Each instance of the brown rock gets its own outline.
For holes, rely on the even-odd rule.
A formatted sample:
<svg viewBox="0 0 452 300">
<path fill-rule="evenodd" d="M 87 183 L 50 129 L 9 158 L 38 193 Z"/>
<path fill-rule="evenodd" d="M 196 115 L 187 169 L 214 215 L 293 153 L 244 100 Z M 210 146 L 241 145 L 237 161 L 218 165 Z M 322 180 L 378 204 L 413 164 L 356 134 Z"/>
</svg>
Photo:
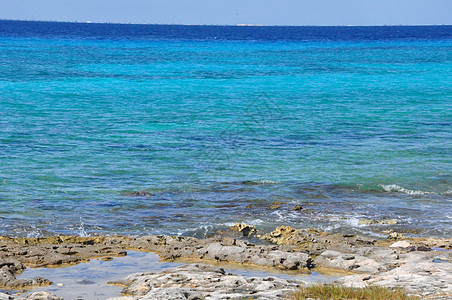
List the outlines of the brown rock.
<svg viewBox="0 0 452 300">
<path fill-rule="evenodd" d="M 256 230 L 255 226 L 241 223 L 236 223 L 236 224 L 230 227 L 230 229 L 236 231 L 240 232 L 246 237 L 251 235 L 256 234 L 257 230 Z"/>
<path fill-rule="evenodd" d="M 303 209 L 304 208 L 300 205 L 294 205 L 292 209 L 292 210 L 297 211 L 299 211 Z"/>
</svg>

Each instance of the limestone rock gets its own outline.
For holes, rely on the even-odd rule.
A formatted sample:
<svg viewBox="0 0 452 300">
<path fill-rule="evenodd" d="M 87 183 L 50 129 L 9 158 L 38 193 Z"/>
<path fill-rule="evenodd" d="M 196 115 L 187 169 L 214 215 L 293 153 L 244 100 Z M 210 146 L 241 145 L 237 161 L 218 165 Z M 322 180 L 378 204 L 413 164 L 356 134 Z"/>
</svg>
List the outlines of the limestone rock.
<svg viewBox="0 0 452 300">
<path fill-rule="evenodd" d="M 14 299 L 12 296 L 5 293 L 1 293 L 0 291 L 0 300 L 10 300 Z"/>
<path fill-rule="evenodd" d="M 441 299 L 434 295 L 452 295 L 452 259 L 451 254 L 445 253 L 440 254 L 429 252 L 411 252 L 400 255 L 400 266 L 379 274 L 374 275 L 370 277 L 367 275 L 352 275 L 341 278 L 338 282 L 347 286 L 362 287 L 371 284 L 381 285 L 387 287 L 404 287 L 409 291 L 416 294 L 421 294 L 432 299 Z"/>
<path fill-rule="evenodd" d="M 398 248 L 396 247 L 403 248 L 407 248 L 411 246 L 410 242 L 406 241 L 399 241 L 394 243 L 389 246 L 391 248 Z"/>
<path fill-rule="evenodd" d="M 402 233 L 395 232 L 391 232 L 390 234 L 389 232 L 388 239 L 393 240 L 403 239 L 406 238 Z"/>
<path fill-rule="evenodd" d="M 236 223 L 236 224 L 230 227 L 230 229 L 236 231 L 240 232 L 246 237 L 251 235 L 256 234 L 257 230 L 256 230 L 255 226 L 241 223 Z"/>
<path fill-rule="evenodd" d="M 217 267 L 199 264 L 190 264 L 171 269 L 161 273 L 141 273 L 129 275 L 124 279 L 113 283 L 125 286 L 122 293 L 137 296 L 141 299 L 245 299 L 249 298 L 258 299 L 273 299 L 284 298 L 289 293 L 297 289 L 304 282 L 296 280 L 286 280 L 274 277 L 245 277 L 225 272 L 225 270 Z"/>
<path fill-rule="evenodd" d="M 52 284 L 49 280 L 39 277 L 32 279 L 16 279 L 15 275 L 21 272 L 26 268 L 20 261 L 10 258 L 6 259 L 0 259 L 0 287 L 4 287 L 9 289 L 20 288 L 35 286 L 44 286 Z"/>
<path fill-rule="evenodd" d="M 63 298 L 61 298 L 47 291 L 42 291 L 38 292 L 33 292 L 25 297 L 25 300 L 63 300 Z"/>
<path fill-rule="evenodd" d="M 336 251 L 331 250 L 327 250 L 315 259 L 315 265 L 321 266 L 327 268 L 338 269 L 356 272 L 361 273 L 371 274 L 375 274 L 379 272 L 384 266 L 373 259 L 358 255 L 352 254 L 347 254 Z"/>
</svg>

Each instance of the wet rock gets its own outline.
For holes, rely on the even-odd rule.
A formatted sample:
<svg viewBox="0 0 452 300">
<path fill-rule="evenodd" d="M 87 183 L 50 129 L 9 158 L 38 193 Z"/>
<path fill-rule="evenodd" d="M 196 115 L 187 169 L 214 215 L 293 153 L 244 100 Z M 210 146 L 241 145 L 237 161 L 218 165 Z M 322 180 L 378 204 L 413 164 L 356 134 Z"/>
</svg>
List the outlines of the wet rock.
<svg viewBox="0 0 452 300">
<path fill-rule="evenodd" d="M 136 191 L 129 193 L 124 193 L 121 195 L 128 196 L 132 196 L 145 197 L 149 197 L 154 196 L 154 194 L 144 190 L 140 190 L 142 191 Z"/>
<path fill-rule="evenodd" d="M 17 275 L 23 271 L 25 267 L 20 261 L 13 259 L 9 258 L 7 259 L 0 259 L 0 287 L 11 289 L 39 286 L 45 286 L 53 284 L 49 280 L 39 277 L 32 279 L 16 279 L 15 275 Z"/>
<path fill-rule="evenodd" d="M 295 280 L 286 280 L 273 277 L 245 277 L 225 272 L 225 270 L 217 267 L 199 264 L 191 264 L 179 267 L 160 273 L 141 273 L 129 275 L 124 279 L 114 283 L 125 287 L 121 293 L 135 296 L 135 299 L 246 299 L 250 298 L 257 299 L 283 299 L 289 293 L 297 289 L 304 282 Z"/>
<path fill-rule="evenodd" d="M 230 227 L 230 229 L 235 231 L 240 232 L 246 237 L 251 235 L 256 234 L 257 230 L 256 230 L 255 226 L 241 223 L 236 223 L 236 224 Z"/>
<path fill-rule="evenodd" d="M 74 237 L 63 237 L 35 238 L 27 238 L 3 240 L 0 244 L 4 244 L 6 251 L 0 252 L 0 258 L 9 259 L 13 259 L 29 266 L 36 267 L 55 266 L 65 264 L 74 264 L 94 258 L 109 256 L 126 256 L 126 252 L 123 246 L 104 245 L 105 238 L 101 237 L 92 238 Z"/>
<path fill-rule="evenodd" d="M 299 211 L 303 209 L 304 208 L 300 205 L 294 205 L 292 209 L 292 210 L 297 211 Z"/>
<path fill-rule="evenodd" d="M 19 272 L 22 272 L 26 267 L 19 261 L 14 259 L 8 258 L 0 258 L 0 269 L 5 270 L 7 270 L 15 274 Z"/>
<path fill-rule="evenodd" d="M 360 219 L 359 222 L 359 224 L 366 225 L 376 225 L 374 224 L 381 225 L 394 225 L 398 223 L 399 222 L 395 219 L 378 220 L 370 219 Z"/>
<path fill-rule="evenodd" d="M 283 202 L 277 201 L 273 201 L 273 203 L 267 208 L 273 210 L 280 209 L 282 204 L 283 204 Z"/>
</svg>

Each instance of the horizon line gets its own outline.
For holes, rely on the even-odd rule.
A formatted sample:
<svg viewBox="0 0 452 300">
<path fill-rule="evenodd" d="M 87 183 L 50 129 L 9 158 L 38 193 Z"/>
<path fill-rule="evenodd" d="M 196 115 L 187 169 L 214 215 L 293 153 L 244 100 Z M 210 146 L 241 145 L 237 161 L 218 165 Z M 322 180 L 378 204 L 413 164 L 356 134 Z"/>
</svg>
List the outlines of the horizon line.
<svg viewBox="0 0 452 300">
<path fill-rule="evenodd" d="M 82 21 L 77 20 L 73 21 L 42 20 L 35 20 L 13 19 L 8 19 L 0 18 L 0 21 L 27 22 L 37 22 L 60 23 L 65 23 L 88 24 L 99 24 L 122 25 L 141 25 L 164 26 L 220 26 L 243 27 L 397 27 L 405 27 L 446 26 L 452 26 L 452 24 L 391 24 L 369 25 L 352 25 L 354 24 L 346 25 L 279 25 L 257 24 L 248 24 L 244 23 L 240 24 L 193 24 L 171 23 L 149 23 L 117 22 L 106 22 L 88 21 L 90 20 Z"/>
</svg>

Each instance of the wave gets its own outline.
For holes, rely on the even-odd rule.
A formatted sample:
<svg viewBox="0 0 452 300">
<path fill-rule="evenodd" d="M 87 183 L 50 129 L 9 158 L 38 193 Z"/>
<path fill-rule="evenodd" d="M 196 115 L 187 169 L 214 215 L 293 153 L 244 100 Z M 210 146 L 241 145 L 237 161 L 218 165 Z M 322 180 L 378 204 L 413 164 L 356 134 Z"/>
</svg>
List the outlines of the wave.
<svg viewBox="0 0 452 300">
<path fill-rule="evenodd" d="M 261 179 L 263 180 L 252 180 L 242 181 L 241 183 L 245 185 L 269 185 L 276 184 L 280 183 L 276 181 Z"/>
<path fill-rule="evenodd" d="M 389 192 L 396 192 L 408 194 L 413 195 L 417 195 L 432 194 L 434 193 L 430 192 L 419 190 L 414 190 L 406 188 L 403 187 L 396 184 L 392 184 L 388 185 L 381 184 L 379 185 L 384 191 Z"/>
</svg>

